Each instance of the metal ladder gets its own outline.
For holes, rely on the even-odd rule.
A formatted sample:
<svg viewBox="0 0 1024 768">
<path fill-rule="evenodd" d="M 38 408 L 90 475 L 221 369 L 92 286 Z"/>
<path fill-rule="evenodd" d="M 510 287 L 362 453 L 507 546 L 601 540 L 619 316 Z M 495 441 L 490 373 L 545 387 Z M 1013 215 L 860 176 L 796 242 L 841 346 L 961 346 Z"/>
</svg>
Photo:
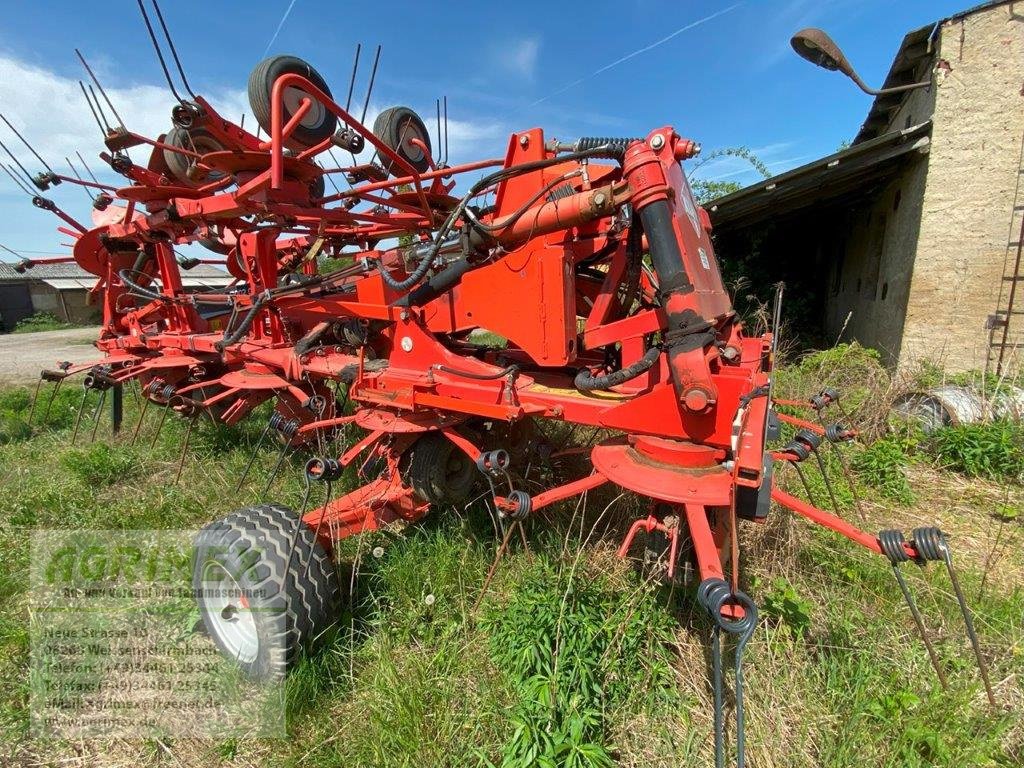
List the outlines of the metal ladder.
<svg viewBox="0 0 1024 768">
<path fill-rule="evenodd" d="M 996 310 L 988 319 L 987 326 L 990 341 L 986 369 L 1000 376 L 1013 366 L 1015 360 L 1024 354 L 1024 334 L 1020 331 L 1024 320 L 1024 136 L 1022 136 L 1013 206 L 1011 210 L 1008 241 L 1004 259 L 1004 266 Z"/>
</svg>

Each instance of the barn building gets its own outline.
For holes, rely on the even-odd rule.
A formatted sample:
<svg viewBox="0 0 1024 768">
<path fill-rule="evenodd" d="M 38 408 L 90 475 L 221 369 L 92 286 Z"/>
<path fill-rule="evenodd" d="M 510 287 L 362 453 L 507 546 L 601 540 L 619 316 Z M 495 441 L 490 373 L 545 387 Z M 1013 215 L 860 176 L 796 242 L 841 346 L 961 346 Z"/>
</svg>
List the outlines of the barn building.
<svg viewBox="0 0 1024 768">
<path fill-rule="evenodd" d="M 1021 254 L 1024 204 L 1024 3 L 1002 0 L 983 4 L 908 33 L 897 52 L 882 89 L 925 81 L 924 86 L 875 98 L 864 123 L 848 148 L 720 198 L 709 204 L 720 259 L 746 263 L 764 285 L 781 278 L 802 303 L 795 310 L 814 320 L 824 341 L 855 340 L 877 349 L 893 367 L 928 358 L 952 371 L 975 369 L 1011 373 L 1024 367 L 1024 266 Z M 853 87 L 837 80 L 834 87 Z"/>
<path fill-rule="evenodd" d="M 38 313 L 48 313 L 63 321 L 78 325 L 98 324 L 101 319 L 101 307 L 90 300 L 90 291 L 97 282 L 97 278 L 74 263 L 40 264 L 20 272 L 10 263 L 0 262 L 0 321 L 3 333 L 12 331 L 20 320 Z M 185 289 L 223 288 L 233 279 L 225 272 L 210 265 L 200 264 L 182 272 L 182 281 Z"/>
</svg>

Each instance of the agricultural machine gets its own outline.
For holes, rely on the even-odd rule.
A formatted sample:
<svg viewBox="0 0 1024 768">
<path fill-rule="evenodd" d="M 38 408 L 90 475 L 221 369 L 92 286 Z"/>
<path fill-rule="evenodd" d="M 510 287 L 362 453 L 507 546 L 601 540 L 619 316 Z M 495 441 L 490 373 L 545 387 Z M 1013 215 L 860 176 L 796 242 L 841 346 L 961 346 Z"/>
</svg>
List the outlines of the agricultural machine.
<svg viewBox="0 0 1024 768">
<path fill-rule="evenodd" d="M 125 181 L 123 187 L 56 173 L 32 150 L 46 171 L 32 176 L 12 152 L 5 169 L 36 205 L 62 219 L 58 230 L 72 241 L 71 259 L 97 278 L 91 295 L 104 314 L 96 361 L 42 372 L 56 388 L 78 378 L 86 395 L 137 386 L 145 405 L 195 422 L 199 415 L 233 426 L 270 401 L 273 411 L 263 430 L 287 450 L 306 451 L 305 484 L 327 487 L 327 502 L 296 512 L 272 502 L 244 508 L 206 526 L 196 539 L 194 585 L 205 626 L 218 647 L 255 678 L 281 677 L 335 619 L 340 592 L 332 550 L 338 540 L 464 503 L 482 486 L 504 524 L 503 551 L 516 524 L 547 508 L 607 484 L 649 500 L 649 510 L 628 529 L 619 552 L 624 557 L 637 537 L 661 542 L 664 578 L 693 573 L 699 603 L 711 615 L 717 754 L 725 756 L 722 634 L 732 638 L 736 651 L 736 729 L 742 762 L 742 652 L 757 623 L 756 603 L 740 589 L 738 524 L 764 522 L 772 501 L 890 560 L 923 635 L 922 621 L 898 568 L 905 561 L 943 560 L 956 584 L 946 540 L 938 529 L 870 533 L 773 485 L 773 466 L 819 460 L 819 448 L 854 439 L 853 429 L 824 417 L 841 409 L 838 393 L 826 389 L 806 402 L 807 419 L 779 413 L 771 386 L 775 334 L 748 335 L 733 309 L 716 261 L 708 214 L 695 202 L 681 165 L 701 148 L 667 124 L 637 137 L 558 140 L 535 128 L 515 132 L 501 157 L 449 166 L 440 103 L 434 133 L 412 109 L 397 106 L 379 113 L 370 130 L 351 106 L 359 53 L 343 107 L 313 67 L 295 56 L 273 56 L 255 66 L 247 86 L 256 132 L 224 116 L 190 88 L 156 3 L 163 45 L 141 1 L 142 14 L 175 100 L 167 133 L 152 139 L 129 130 L 82 57 L 91 82 L 81 88 L 106 145 L 98 157 Z M 185 290 L 181 277 L 198 259 L 177 254 L 176 245 L 204 246 L 234 279 L 226 290 Z M 586 470 L 536 493 L 520 481 L 528 464 L 572 455 L 586 459 Z M 64 182 L 94 193 L 90 224 L 82 224 L 42 194 Z M 558 423 L 590 427 L 600 437 L 594 446 L 576 445 Z M 329 489 L 353 465 L 365 484 L 334 498 Z M 480 343 L 482 329 L 508 340 L 504 346 Z M 781 422 L 796 428 L 794 439 L 779 444 Z M 362 436 L 348 445 L 336 439 L 351 428 Z M 180 94 L 167 63 L 171 58 L 184 89 Z M 970 615 L 956 587 L 972 639 Z"/>
</svg>

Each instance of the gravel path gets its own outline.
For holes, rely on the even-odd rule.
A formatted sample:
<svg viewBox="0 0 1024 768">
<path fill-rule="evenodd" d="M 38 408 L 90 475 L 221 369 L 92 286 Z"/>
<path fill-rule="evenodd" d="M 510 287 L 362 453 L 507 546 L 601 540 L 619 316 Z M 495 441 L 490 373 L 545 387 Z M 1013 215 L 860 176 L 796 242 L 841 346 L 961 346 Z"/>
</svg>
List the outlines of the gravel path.
<svg viewBox="0 0 1024 768">
<path fill-rule="evenodd" d="M 36 382 L 43 368 L 56 368 L 57 362 L 66 360 L 78 363 L 100 358 L 101 354 L 92 345 L 98 334 L 98 326 L 63 330 L 16 334 L 0 334 L 0 384 L 27 384 Z"/>
</svg>

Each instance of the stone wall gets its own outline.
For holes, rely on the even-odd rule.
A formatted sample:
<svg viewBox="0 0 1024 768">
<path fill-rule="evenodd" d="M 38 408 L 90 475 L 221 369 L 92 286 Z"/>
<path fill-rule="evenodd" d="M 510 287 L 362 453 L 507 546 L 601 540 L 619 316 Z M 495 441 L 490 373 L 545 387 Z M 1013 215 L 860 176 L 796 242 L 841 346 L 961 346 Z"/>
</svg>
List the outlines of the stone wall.
<svg viewBox="0 0 1024 768">
<path fill-rule="evenodd" d="M 940 72 L 934 91 L 933 129 L 916 254 L 910 284 L 900 356 L 900 365 L 923 358 L 936 360 L 952 371 L 986 368 L 990 342 L 985 320 L 1005 303 L 1009 284 L 1003 279 L 1015 251 L 1007 246 L 1019 236 L 1021 213 L 1013 208 L 1024 204 L 1021 155 L 1024 124 L 1024 17 L 1016 3 L 1001 6 L 944 24 L 939 32 L 937 55 L 949 63 L 949 72 Z M 1024 342 L 1024 316 L 1017 316 L 1011 325 L 1011 341 Z M 1024 309 L 1023 285 L 1018 290 L 1017 310 Z"/>
</svg>

